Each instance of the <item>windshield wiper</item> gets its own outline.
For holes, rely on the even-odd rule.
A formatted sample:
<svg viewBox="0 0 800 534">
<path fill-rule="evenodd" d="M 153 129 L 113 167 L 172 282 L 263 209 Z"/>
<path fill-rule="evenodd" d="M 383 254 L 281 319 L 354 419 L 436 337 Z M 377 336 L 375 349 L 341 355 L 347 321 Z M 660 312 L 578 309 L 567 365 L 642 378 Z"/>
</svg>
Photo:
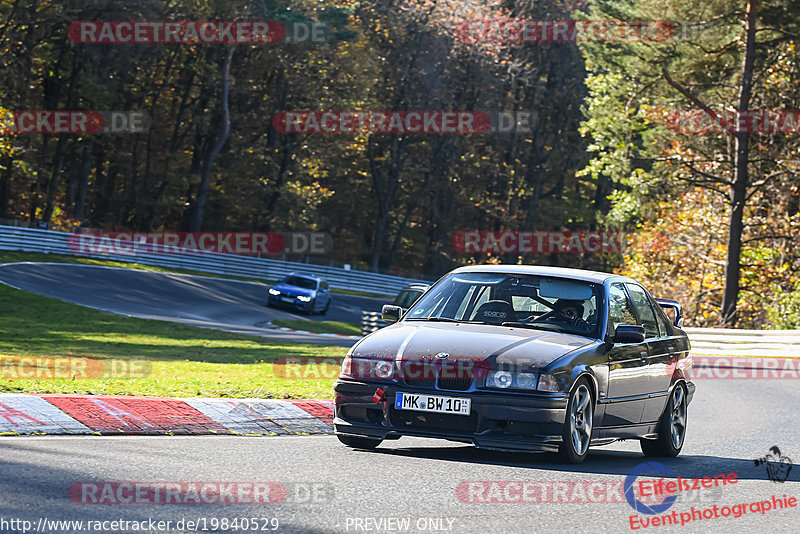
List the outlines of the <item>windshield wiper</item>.
<svg viewBox="0 0 800 534">
<path fill-rule="evenodd" d="M 556 332 L 574 335 L 589 336 L 589 332 L 581 332 L 547 323 L 540 323 L 510 322 L 505 322 L 500 325 L 502 326 L 521 327 L 525 328 L 538 329 L 548 331 L 554 331 Z"/>
<path fill-rule="evenodd" d="M 462 320 L 445 317 L 435 316 L 434 317 L 422 318 L 410 318 L 406 320 L 413 321 L 421 321 L 442 322 L 457 323 L 480 324 L 484 324 L 479 321 Z"/>
<path fill-rule="evenodd" d="M 445 317 L 435 316 L 436 317 L 420 318 L 409 318 L 408 321 L 423 321 L 444 322 L 470 322 L 468 321 L 464 321 Z"/>
<path fill-rule="evenodd" d="M 541 324 L 536 324 L 524 322 L 516 321 L 502 322 L 501 326 L 519 327 L 544 330 L 551 331 L 548 327 L 552 327 L 558 329 L 555 325 Z"/>
</svg>

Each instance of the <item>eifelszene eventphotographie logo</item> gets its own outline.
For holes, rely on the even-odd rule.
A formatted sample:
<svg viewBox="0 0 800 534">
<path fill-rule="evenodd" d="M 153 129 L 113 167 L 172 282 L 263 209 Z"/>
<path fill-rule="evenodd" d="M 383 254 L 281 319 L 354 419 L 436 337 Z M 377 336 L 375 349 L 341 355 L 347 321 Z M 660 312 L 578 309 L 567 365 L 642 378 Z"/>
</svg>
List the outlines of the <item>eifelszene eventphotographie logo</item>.
<svg viewBox="0 0 800 534">
<path fill-rule="evenodd" d="M 778 446 L 772 446 L 766 456 L 754 460 L 755 466 L 765 465 L 769 480 L 775 483 L 782 483 L 786 481 L 792 468 L 792 461 L 789 457 L 782 455 Z"/>
</svg>

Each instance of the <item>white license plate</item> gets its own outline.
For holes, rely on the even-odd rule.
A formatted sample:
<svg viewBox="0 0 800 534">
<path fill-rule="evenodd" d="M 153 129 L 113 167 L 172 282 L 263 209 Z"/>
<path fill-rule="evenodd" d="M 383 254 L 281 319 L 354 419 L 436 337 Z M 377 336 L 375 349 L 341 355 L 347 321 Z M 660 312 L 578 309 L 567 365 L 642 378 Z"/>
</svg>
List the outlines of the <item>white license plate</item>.
<svg viewBox="0 0 800 534">
<path fill-rule="evenodd" d="M 287 303 L 291 303 L 294 302 L 294 298 L 290 297 L 281 297 L 280 300 Z"/>
<path fill-rule="evenodd" d="M 435 395 L 416 394 L 396 392 L 395 409 L 419 411 L 445 413 L 459 415 L 470 415 L 471 399 L 465 398 L 448 397 Z"/>
</svg>

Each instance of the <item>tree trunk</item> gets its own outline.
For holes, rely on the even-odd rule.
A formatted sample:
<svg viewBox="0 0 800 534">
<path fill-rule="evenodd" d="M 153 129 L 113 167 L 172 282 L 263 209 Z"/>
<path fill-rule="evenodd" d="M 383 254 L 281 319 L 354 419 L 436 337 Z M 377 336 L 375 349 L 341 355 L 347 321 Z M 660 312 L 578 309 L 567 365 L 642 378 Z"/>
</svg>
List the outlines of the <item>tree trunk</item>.
<svg viewBox="0 0 800 534">
<path fill-rule="evenodd" d="M 84 149 L 83 159 L 79 179 L 78 192 L 75 209 L 75 218 L 82 223 L 85 216 L 85 209 L 88 190 L 88 183 L 92 160 L 94 144 L 93 139 L 89 138 L 86 142 Z"/>
<path fill-rule="evenodd" d="M 52 173 L 48 184 L 45 210 L 42 218 L 45 223 L 49 224 L 51 220 L 54 209 L 60 182 L 60 176 L 64 158 L 64 149 L 67 139 L 67 135 L 60 135 L 56 150 Z M 81 67 L 79 52 L 80 46 L 73 55 L 72 68 L 66 104 L 66 109 L 70 111 L 73 107 L 77 77 Z"/>
<path fill-rule="evenodd" d="M 221 150 L 227 140 L 230 129 L 230 117 L 228 100 L 230 80 L 230 67 L 235 46 L 231 46 L 228 50 L 225 59 L 223 71 L 223 80 L 221 100 L 222 106 L 222 129 L 216 142 L 212 147 L 207 157 L 203 168 L 201 181 L 198 192 L 195 208 L 192 219 L 190 222 L 190 231 L 197 232 L 201 230 L 203 222 L 205 206 L 207 200 L 210 177 L 211 172 L 215 158 Z"/>
<path fill-rule="evenodd" d="M 388 169 L 380 170 L 375 157 L 372 138 L 368 141 L 368 156 L 374 188 L 378 202 L 378 214 L 376 218 L 370 263 L 370 271 L 378 272 L 380 265 L 380 258 L 386 238 L 386 233 L 393 204 L 400 191 L 400 177 L 405 161 L 405 138 L 401 141 L 396 134 L 392 140 Z M 387 177 L 384 185 L 383 180 L 384 172 Z"/>
<path fill-rule="evenodd" d="M 9 153 L 3 158 L 3 162 L 0 166 L 0 174 L 2 175 L 2 179 L 0 179 L 0 219 L 7 219 L 9 214 L 9 205 L 10 187 L 13 171 L 13 159 Z"/>
<path fill-rule="evenodd" d="M 734 180 L 731 190 L 731 212 L 730 216 L 727 257 L 725 271 L 725 284 L 723 292 L 721 325 L 731 327 L 735 327 L 737 319 L 737 309 L 741 268 L 740 261 L 741 257 L 744 207 L 749 179 L 749 135 L 745 132 L 735 133 L 735 159 Z M 752 82 L 755 57 L 758 0 L 748 0 L 747 12 L 746 41 L 744 60 L 742 66 L 742 75 L 737 112 L 741 114 L 748 111 L 752 94 Z"/>
</svg>

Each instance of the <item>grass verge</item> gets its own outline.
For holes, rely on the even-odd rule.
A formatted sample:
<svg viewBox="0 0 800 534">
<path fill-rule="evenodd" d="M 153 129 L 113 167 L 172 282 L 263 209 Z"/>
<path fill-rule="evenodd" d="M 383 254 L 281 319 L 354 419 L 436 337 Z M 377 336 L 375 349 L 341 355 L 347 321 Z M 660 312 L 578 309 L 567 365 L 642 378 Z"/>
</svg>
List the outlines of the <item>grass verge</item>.
<svg viewBox="0 0 800 534">
<path fill-rule="evenodd" d="M 332 398 L 333 370 L 347 352 L 346 348 L 283 342 L 167 322 L 122 317 L 0 285 L 0 392 L 33 393 L 63 393 L 189 397 Z M 296 358 L 325 358 L 329 368 L 322 379 L 321 374 L 288 374 L 279 359 Z M 286 376 L 299 377 L 294 379 L 280 378 Z"/>
</svg>

